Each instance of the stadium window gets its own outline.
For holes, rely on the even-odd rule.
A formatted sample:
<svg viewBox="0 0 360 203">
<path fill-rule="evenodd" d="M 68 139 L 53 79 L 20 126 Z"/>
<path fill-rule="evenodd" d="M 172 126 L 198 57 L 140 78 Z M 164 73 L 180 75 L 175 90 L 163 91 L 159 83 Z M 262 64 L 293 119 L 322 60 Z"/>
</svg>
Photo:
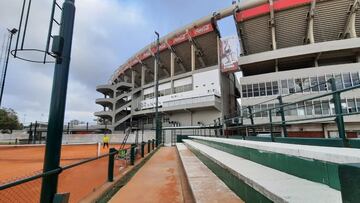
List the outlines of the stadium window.
<svg viewBox="0 0 360 203">
<path fill-rule="evenodd" d="M 330 108 L 331 112 L 330 110 L 331 115 L 335 115 L 336 114 L 335 111 L 335 104 L 334 106 L 333 100 L 329 100 L 330 104 Z"/>
<path fill-rule="evenodd" d="M 359 85 L 360 84 L 359 73 L 357 72 L 353 73 L 351 73 L 352 77 L 352 81 L 354 86 Z"/>
<path fill-rule="evenodd" d="M 311 84 L 311 88 L 312 92 L 318 92 L 319 91 L 318 80 L 317 82 L 317 77 L 312 77 L 310 78 Z"/>
<path fill-rule="evenodd" d="M 247 90 L 246 85 L 242 85 L 242 97 L 245 98 L 247 97 Z"/>
<path fill-rule="evenodd" d="M 341 99 L 342 113 L 348 113 L 348 107 L 346 101 L 346 99 Z"/>
<path fill-rule="evenodd" d="M 253 88 L 254 96 L 255 97 L 259 96 L 259 85 L 257 84 L 253 84 Z"/>
<path fill-rule="evenodd" d="M 260 110 L 260 105 L 257 105 L 253 106 L 253 113 L 255 113 L 255 117 L 261 117 L 261 113 L 259 112 Z"/>
<path fill-rule="evenodd" d="M 305 103 L 306 107 L 306 115 L 313 115 L 313 108 L 312 101 L 308 101 Z"/>
<path fill-rule="evenodd" d="M 330 109 L 329 100 L 323 100 L 321 106 L 322 104 L 322 114 L 325 115 L 329 115 L 330 113 Z"/>
<path fill-rule="evenodd" d="M 275 104 L 268 104 L 268 109 L 272 109 L 272 110 L 271 114 L 272 112 L 272 116 L 275 116 L 276 114 L 276 109 L 273 109 L 275 106 Z"/>
<path fill-rule="evenodd" d="M 259 84 L 260 88 L 260 96 L 266 96 L 265 83 L 261 83 Z"/>
<path fill-rule="evenodd" d="M 322 115 L 321 102 L 319 101 L 314 101 L 314 109 L 315 115 Z"/>
<path fill-rule="evenodd" d="M 353 113 L 356 112 L 356 108 L 355 99 L 347 99 L 347 103 L 348 111 L 349 113 Z"/>
<path fill-rule="evenodd" d="M 343 77 L 344 85 L 345 88 L 348 88 L 352 86 L 351 77 L 350 73 L 343 73 Z"/>
<path fill-rule="evenodd" d="M 252 97 L 253 95 L 252 84 L 248 85 L 247 86 L 247 91 L 248 97 Z"/>
<path fill-rule="evenodd" d="M 326 91 L 327 90 L 326 87 L 326 81 L 325 76 L 319 76 L 318 81 L 319 79 L 319 85 L 320 83 L 319 90 L 322 91 Z"/>
<path fill-rule="evenodd" d="M 241 108 L 242 116 L 246 118 L 248 117 L 248 110 L 247 106 L 242 106 Z"/>
<path fill-rule="evenodd" d="M 281 84 L 282 94 L 289 94 L 288 83 L 287 85 L 287 80 L 281 80 Z"/>
<path fill-rule="evenodd" d="M 298 103 L 297 104 L 297 115 L 300 116 L 305 116 L 305 103 L 304 102 L 300 102 Z"/>
<path fill-rule="evenodd" d="M 272 89 L 271 82 L 266 82 L 266 91 L 268 96 L 271 96 L 272 94 Z"/>
<path fill-rule="evenodd" d="M 292 104 L 288 106 L 289 110 L 289 115 L 292 116 L 297 116 L 298 115 L 297 112 L 297 104 Z"/>
<path fill-rule="evenodd" d="M 329 83 L 326 84 L 328 92 L 329 91 L 333 90 L 332 89 L 331 84 L 329 82 L 330 79 L 335 77 L 333 77 L 333 74 L 332 74 L 326 74 L 326 81 Z"/>
<path fill-rule="evenodd" d="M 343 89 L 343 85 L 342 78 L 341 74 L 336 74 L 335 77 L 336 89 L 338 90 Z"/>
<path fill-rule="evenodd" d="M 266 111 L 267 109 L 267 105 L 265 104 L 261 104 L 261 112 L 262 110 L 261 115 L 263 117 L 268 117 L 268 111 Z"/>
<path fill-rule="evenodd" d="M 289 93 L 295 93 L 295 89 L 294 80 L 293 79 L 289 79 L 288 81 L 289 89 Z"/>
<path fill-rule="evenodd" d="M 302 92 L 302 87 L 303 89 L 302 84 L 302 80 L 300 78 L 296 78 L 298 79 L 295 79 L 295 91 L 298 92 Z"/>
<path fill-rule="evenodd" d="M 302 81 L 303 87 L 303 91 L 306 92 L 310 92 L 310 83 L 309 78 L 303 78 Z"/>
<path fill-rule="evenodd" d="M 276 103 L 275 106 L 275 110 L 276 116 L 280 116 L 281 115 L 280 112 L 280 104 Z"/>
<path fill-rule="evenodd" d="M 272 83 L 273 95 L 275 95 L 279 94 L 278 81 L 273 81 Z"/>
<path fill-rule="evenodd" d="M 356 101 L 357 111 L 360 112 L 360 98 L 356 98 Z"/>
</svg>

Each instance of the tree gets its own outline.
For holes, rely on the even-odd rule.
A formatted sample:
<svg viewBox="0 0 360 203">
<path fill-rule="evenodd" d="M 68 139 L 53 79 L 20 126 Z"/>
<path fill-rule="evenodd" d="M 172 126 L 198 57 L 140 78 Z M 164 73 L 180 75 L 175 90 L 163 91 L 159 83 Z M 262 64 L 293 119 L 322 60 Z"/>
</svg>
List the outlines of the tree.
<svg viewBox="0 0 360 203">
<path fill-rule="evenodd" d="M 19 123 L 17 114 L 13 109 L 9 108 L 10 109 L 2 108 L 4 109 L 0 109 L 0 129 L 7 130 L 16 130 L 21 129 L 21 124 Z"/>
</svg>

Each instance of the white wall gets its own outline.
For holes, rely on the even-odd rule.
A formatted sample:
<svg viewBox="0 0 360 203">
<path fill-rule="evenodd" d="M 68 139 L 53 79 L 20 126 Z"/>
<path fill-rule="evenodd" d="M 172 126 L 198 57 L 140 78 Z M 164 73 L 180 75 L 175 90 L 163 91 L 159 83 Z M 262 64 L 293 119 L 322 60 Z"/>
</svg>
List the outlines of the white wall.
<svg viewBox="0 0 360 203">
<path fill-rule="evenodd" d="M 196 97 L 210 95 L 215 95 L 220 96 L 220 88 L 219 71 L 220 70 L 217 69 L 208 71 L 196 73 L 191 77 L 184 78 L 174 81 L 174 87 L 182 86 L 193 83 L 193 90 L 191 91 L 183 92 L 159 97 L 159 106 L 162 106 L 163 102 Z M 148 99 L 141 102 L 142 109 L 154 108 L 155 104 L 155 98 L 151 99 Z M 144 94 L 148 94 L 153 92 L 154 88 L 151 87 L 144 90 Z M 165 83 L 163 89 L 167 89 L 167 87 L 172 83 Z M 161 90 L 160 87 L 159 85 L 159 90 Z"/>
</svg>

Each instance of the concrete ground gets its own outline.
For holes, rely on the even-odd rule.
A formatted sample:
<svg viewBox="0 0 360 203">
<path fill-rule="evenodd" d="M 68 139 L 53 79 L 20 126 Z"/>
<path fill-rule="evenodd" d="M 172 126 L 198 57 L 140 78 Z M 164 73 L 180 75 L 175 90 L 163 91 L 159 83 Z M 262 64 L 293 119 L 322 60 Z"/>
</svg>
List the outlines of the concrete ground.
<svg viewBox="0 0 360 203">
<path fill-rule="evenodd" d="M 145 203 L 170 202 L 174 203 L 181 202 L 193 202 L 193 199 L 191 195 L 190 189 L 185 179 L 184 172 L 175 147 L 161 147 L 154 155 L 135 175 L 130 181 L 113 196 L 110 202 L 135 202 L 140 203 L 147 202 Z"/>
</svg>

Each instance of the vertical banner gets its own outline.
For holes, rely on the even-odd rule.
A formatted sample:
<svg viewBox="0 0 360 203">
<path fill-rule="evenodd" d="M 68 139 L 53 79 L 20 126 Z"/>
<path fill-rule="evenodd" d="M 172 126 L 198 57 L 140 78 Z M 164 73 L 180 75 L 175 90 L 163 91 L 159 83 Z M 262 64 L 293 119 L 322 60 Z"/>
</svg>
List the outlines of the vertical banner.
<svg viewBox="0 0 360 203">
<path fill-rule="evenodd" d="M 235 36 L 224 37 L 226 38 L 221 38 L 221 44 L 220 49 L 221 57 L 221 71 L 224 72 L 230 72 L 236 71 L 239 69 L 238 64 L 238 58 L 240 55 L 240 46 L 238 37 L 234 35 Z"/>
</svg>

